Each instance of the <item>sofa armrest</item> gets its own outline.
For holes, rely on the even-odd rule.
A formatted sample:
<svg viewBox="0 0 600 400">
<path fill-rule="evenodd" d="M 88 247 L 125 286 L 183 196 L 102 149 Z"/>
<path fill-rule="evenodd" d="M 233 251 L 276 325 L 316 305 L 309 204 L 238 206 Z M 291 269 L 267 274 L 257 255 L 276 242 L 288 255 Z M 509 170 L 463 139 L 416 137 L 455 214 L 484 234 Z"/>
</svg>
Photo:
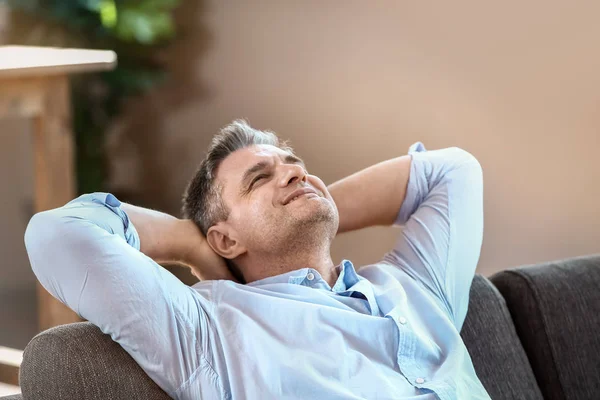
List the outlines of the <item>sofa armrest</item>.
<svg viewBox="0 0 600 400">
<path fill-rule="evenodd" d="M 77 399 L 83 400 L 92 399 L 166 399 L 170 398 L 155 382 L 151 380 L 127 352 L 108 335 L 102 333 L 99 328 L 88 322 L 83 322 L 54 327 L 35 336 L 25 348 L 19 376 L 23 397 L 28 400 Z"/>
<path fill-rule="evenodd" d="M 468 312 L 460 333 L 471 358 L 478 377 L 492 399 L 496 400 L 507 399 L 532 400 L 542 400 L 543 398 L 524 350 L 520 342 L 504 300 L 494 285 L 485 277 L 475 274 L 470 290 Z"/>
<path fill-rule="evenodd" d="M 540 388 L 545 399 L 570 400 L 597 399 L 600 388 L 600 288 L 600 255 L 593 255 L 546 263 L 520 267 L 502 271 L 493 275 L 490 279 L 505 299 L 517 332 L 529 359 Z"/>
</svg>

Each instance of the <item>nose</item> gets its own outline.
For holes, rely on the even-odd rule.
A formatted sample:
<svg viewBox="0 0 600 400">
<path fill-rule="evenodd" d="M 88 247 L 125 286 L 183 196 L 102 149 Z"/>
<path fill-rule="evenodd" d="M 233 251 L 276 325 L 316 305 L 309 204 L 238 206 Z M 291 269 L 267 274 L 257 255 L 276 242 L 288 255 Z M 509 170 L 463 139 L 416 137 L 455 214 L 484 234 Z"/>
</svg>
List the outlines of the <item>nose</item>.
<svg viewBox="0 0 600 400">
<path fill-rule="evenodd" d="M 279 184 L 281 187 L 285 187 L 291 184 L 298 183 L 307 183 L 307 174 L 305 170 L 301 165 L 295 164 L 281 164 L 282 171 L 281 175 L 279 179 Z"/>
</svg>

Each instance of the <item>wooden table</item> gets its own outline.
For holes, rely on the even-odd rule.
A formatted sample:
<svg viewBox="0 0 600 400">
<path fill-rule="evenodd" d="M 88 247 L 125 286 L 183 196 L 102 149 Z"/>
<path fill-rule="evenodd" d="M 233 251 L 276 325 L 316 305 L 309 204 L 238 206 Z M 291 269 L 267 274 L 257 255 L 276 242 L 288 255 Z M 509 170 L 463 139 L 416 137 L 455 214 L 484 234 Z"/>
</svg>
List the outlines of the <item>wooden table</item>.
<svg viewBox="0 0 600 400">
<path fill-rule="evenodd" d="M 70 95 L 68 75 L 72 73 L 90 72 L 113 69 L 116 64 L 116 55 L 113 51 L 12 46 L 0 46 L 0 118 L 7 117 L 32 118 L 33 122 L 33 136 L 31 141 L 34 161 L 34 207 L 37 212 L 62 206 L 76 196 L 74 169 L 74 138 L 71 128 Z M 54 326 L 79 321 L 78 316 L 55 299 L 38 283 L 38 321 L 40 331 Z"/>
</svg>

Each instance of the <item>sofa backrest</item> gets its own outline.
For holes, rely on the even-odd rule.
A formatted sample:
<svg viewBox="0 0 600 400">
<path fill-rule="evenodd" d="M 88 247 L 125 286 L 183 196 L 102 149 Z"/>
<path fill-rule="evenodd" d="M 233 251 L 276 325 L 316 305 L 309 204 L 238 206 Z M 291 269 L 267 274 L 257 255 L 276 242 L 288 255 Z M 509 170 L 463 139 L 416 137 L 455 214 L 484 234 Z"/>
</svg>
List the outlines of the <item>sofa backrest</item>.
<svg viewBox="0 0 600 400">
<path fill-rule="evenodd" d="M 505 298 L 517 331 L 531 364 L 545 399 L 552 400 L 592 400 L 600 398 L 600 254 L 510 269 L 494 274 L 490 279 Z"/>
<path fill-rule="evenodd" d="M 40 333 L 30 341 L 24 352 L 20 373 L 20 385 L 24 399 L 65 400 L 79 399 L 86 400 L 124 399 L 131 400 L 159 400 L 171 398 L 155 384 L 123 348 L 111 339 L 109 335 L 103 334 L 97 326 L 87 322 L 59 326 Z"/>
<path fill-rule="evenodd" d="M 524 350 L 519 340 L 508 309 L 504 300 L 496 288 L 484 277 L 477 274 L 474 278 L 471 286 L 468 312 L 461 331 L 461 336 L 469 352 L 478 376 L 491 398 L 495 400 L 513 399 L 528 400 L 539 400 L 543 398 Z"/>
</svg>

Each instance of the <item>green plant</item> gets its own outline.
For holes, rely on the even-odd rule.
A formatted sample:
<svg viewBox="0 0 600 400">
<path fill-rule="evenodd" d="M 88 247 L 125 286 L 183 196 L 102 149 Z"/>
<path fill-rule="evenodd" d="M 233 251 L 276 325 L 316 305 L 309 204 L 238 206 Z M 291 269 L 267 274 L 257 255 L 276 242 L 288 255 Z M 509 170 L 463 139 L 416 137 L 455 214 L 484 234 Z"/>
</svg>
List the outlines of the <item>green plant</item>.
<svg viewBox="0 0 600 400">
<path fill-rule="evenodd" d="M 119 114 L 126 99 L 143 94 L 162 82 L 167 77 L 164 65 L 157 56 L 175 35 L 175 25 L 172 12 L 179 4 L 180 0 L 7 0 L 9 7 L 17 13 L 23 13 L 47 24 L 58 25 L 81 46 L 99 49 L 112 49 L 118 54 L 118 65 L 114 70 L 101 73 L 78 76 L 72 80 L 73 128 L 75 133 L 77 189 L 78 193 L 106 190 L 106 157 L 104 149 L 105 135 L 109 126 Z M 59 46 L 63 43 L 49 43 L 27 43 Z"/>
</svg>

